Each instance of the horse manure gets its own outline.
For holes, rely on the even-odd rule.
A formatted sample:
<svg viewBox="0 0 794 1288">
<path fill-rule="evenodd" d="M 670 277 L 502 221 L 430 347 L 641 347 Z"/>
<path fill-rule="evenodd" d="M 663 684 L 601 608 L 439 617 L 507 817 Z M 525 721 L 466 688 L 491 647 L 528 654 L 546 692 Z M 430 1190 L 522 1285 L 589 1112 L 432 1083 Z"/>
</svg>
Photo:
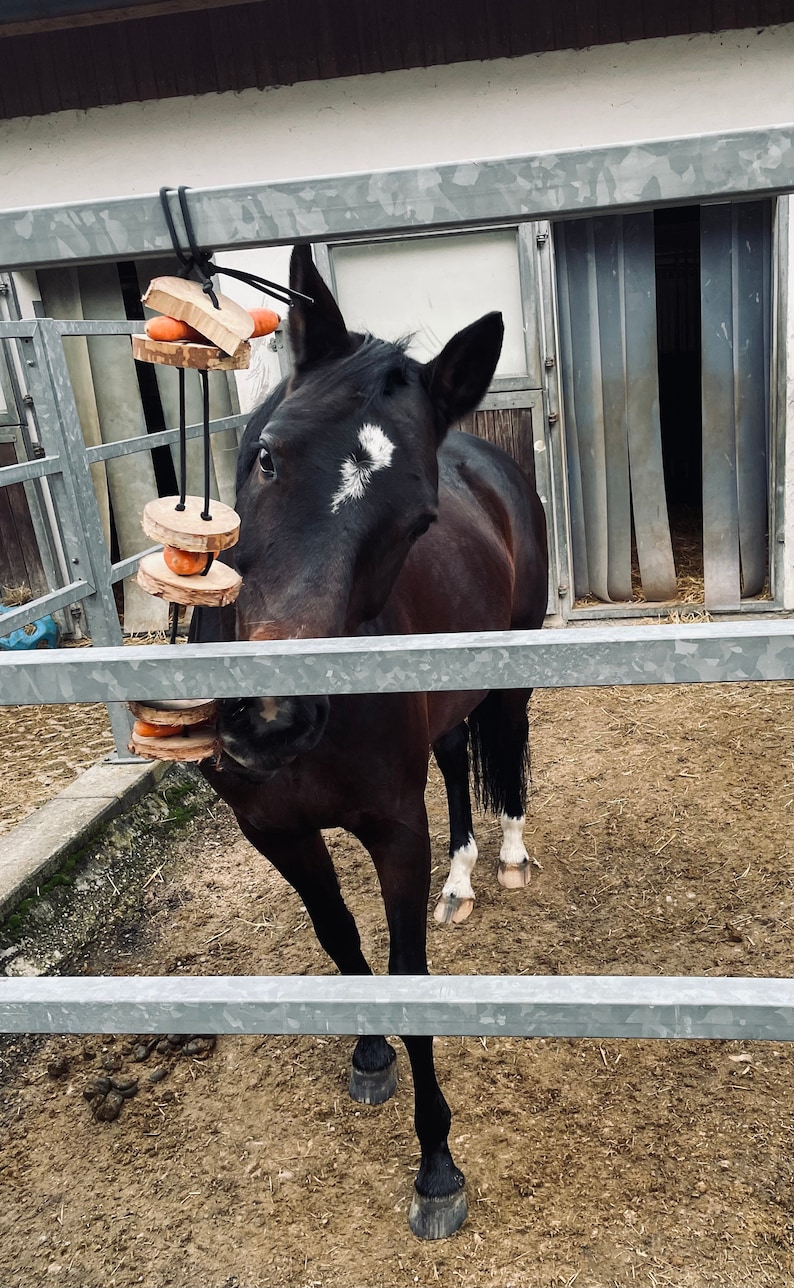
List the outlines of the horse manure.
<svg viewBox="0 0 794 1288">
<path fill-rule="evenodd" d="M 94 1111 L 94 1116 L 96 1120 L 109 1122 L 117 1119 L 124 1103 L 125 1097 L 118 1091 L 110 1090 Z"/>
<path fill-rule="evenodd" d="M 123 1079 L 117 1078 L 112 1078 L 111 1083 L 112 1089 L 117 1092 L 125 1098 L 131 1098 L 138 1090 L 138 1078 Z"/>
<path fill-rule="evenodd" d="M 141 1062 L 147 1059 L 151 1049 L 147 1045 L 140 1043 L 135 1046 L 132 1053 L 133 1059 L 137 1062 Z"/>
<path fill-rule="evenodd" d="M 68 1073 L 70 1067 L 69 1062 L 66 1056 L 61 1056 L 47 1064 L 47 1073 L 50 1078 L 57 1079 L 62 1077 Z"/>
<path fill-rule="evenodd" d="M 102 1067 L 109 1072 L 117 1072 L 121 1067 L 123 1062 L 121 1056 L 115 1053 L 106 1053 L 102 1059 Z"/>
<path fill-rule="evenodd" d="M 193 1037 L 187 1042 L 183 1048 L 183 1053 L 187 1056 L 200 1059 L 205 1058 L 209 1055 L 216 1045 L 216 1038 L 213 1036 L 200 1036 Z"/>
<path fill-rule="evenodd" d="M 151 1071 L 148 1076 L 148 1080 L 153 1083 L 160 1083 L 167 1075 L 167 1071 L 163 1066 L 158 1066 Z"/>
</svg>

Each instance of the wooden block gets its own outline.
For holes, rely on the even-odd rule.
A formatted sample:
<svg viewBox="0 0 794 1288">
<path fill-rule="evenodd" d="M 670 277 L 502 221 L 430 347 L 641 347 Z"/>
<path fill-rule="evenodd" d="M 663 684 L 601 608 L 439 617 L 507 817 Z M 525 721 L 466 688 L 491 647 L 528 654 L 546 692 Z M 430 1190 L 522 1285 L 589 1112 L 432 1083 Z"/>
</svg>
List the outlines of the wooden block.
<svg viewBox="0 0 794 1288">
<path fill-rule="evenodd" d="M 175 277 L 159 277 L 152 280 L 142 299 L 144 304 L 156 311 L 186 322 L 212 343 L 231 355 L 235 354 L 242 343 L 250 337 L 254 329 L 254 321 L 250 314 L 234 301 L 216 292 L 220 308 L 216 309 L 197 281 Z"/>
<path fill-rule="evenodd" d="M 248 368 L 250 361 L 250 345 L 243 341 L 231 356 L 218 346 L 191 342 L 171 342 L 152 339 L 147 335 L 139 334 L 131 336 L 133 357 L 137 360 L 186 369 L 207 371 L 240 370 Z"/>
<path fill-rule="evenodd" d="M 235 545 L 239 536 L 240 518 L 232 508 L 215 499 L 210 501 L 210 520 L 204 520 L 200 517 L 204 507 L 203 497 L 189 496 L 185 497 L 185 510 L 176 510 L 180 497 L 173 496 L 151 500 L 145 506 L 142 518 L 142 529 L 153 541 L 194 552 L 217 552 Z"/>
<path fill-rule="evenodd" d="M 216 720 L 218 712 L 218 703 L 214 700 L 186 700 L 164 700 L 153 703 L 130 701 L 127 705 L 136 718 L 155 725 L 175 725 L 188 726 L 206 723 Z"/>
<path fill-rule="evenodd" d="M 128 748 L 131 752 L 144 758 L 170 761 L 197 762 L 212 758 L 220 753 L 220 745 L 216 731 L 212 726 L 197 726 L 182 733 L 164 738 L 148 738 L 133 733 Z"/>
<path fill-rule="evenodd" d="M 158 552 L 146 556 L 140 560 L 137 576 L 137 584 L 148 593 L 171 602 L 187 606 L 208 606 L 221 607 L 233 603 L 238 595 L 243 580 L 238 573 L 223 563 L 214 562 L 206 575 L 181 576 L 172 572 L 165 563 L 162 553 Z"/>
</svg>

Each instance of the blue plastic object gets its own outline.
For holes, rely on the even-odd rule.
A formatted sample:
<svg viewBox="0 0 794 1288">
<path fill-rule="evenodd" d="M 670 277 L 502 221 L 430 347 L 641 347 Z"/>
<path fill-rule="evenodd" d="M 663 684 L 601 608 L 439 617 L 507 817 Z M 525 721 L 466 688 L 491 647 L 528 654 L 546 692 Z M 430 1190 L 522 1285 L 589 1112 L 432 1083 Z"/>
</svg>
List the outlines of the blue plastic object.
<svg viewBox="0 0 794 1288">
<path fill-rule="evenodd" d="M 10 634 L 0 637 L 0 650 L 25 650 L 57 647 L 59 640 L 59 629 L 52 616 L 46 615 L 30 625 L 13 630 Z M 12 611 L 10 607 L 0 605 L 0 614 Z"/>
</svg>

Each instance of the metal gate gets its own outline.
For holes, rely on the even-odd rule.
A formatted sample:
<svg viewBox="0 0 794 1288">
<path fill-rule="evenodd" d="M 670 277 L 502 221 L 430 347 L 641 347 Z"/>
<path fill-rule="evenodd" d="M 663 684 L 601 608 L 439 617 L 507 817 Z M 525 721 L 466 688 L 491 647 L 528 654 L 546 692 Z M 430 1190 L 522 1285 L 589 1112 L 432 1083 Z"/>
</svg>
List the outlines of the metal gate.
<svg viewBox="0 0 794 1288">
<path fill-rule="evenodd" d="M 730 1038 L 794 1040 L 794 982 L 787 979 L 574 978 L 300 979 L 7 979 L 0 982 L 0 1026 L 7 1031 L 123 1031 L 286 1032 L 364 1032 Z M 790 620 L 769 620 L 689 626 L 594 627 L 480 635 L 268 642 L 132 650 L 115 647 L 0 658 L 0 702 L 12 704 L 140 699 L 156 691 L 191 698 L 445 689 L 788 680 L 794 678 L 794 631 Z M 794 189 L 794 126 L 777 129 L 438 167 L 379 175 L 353 175 L 195 194 L 197 235 L 202 245 L 279 244 L 439 226 L 450 227 L 585 214 L 606 207 L 691 203 L 739 195 L 784 192 Z M 41 210 L 0 215 L 0 260 L 9 266 L 167 251 L 153 196 L 76 206 L 68 217 Z M 87 543 L 75 510 L 61 518 L 77 559 L 74 584 L 59 591 L 101 609 L 114 574 Z M 74 438 L 59 440 L 54 414 L 41 460 L 17 467 L 9 479 L 53 477 L 66 495 L 86 465 L 71 455 Z M 20 333 L 59 396 L 70 397 L 57 331 L 32 322 Z"/>
</svg>

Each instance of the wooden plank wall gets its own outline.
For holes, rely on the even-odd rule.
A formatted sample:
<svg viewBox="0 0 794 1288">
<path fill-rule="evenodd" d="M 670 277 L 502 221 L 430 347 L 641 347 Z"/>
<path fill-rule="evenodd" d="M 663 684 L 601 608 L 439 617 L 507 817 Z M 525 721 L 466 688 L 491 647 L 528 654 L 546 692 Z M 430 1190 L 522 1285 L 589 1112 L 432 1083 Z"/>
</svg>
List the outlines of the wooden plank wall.
<svg viewBox="0 0 794 1288">
<path fill-rule="evenodd" d="M 491 59 L 673 35 L 767 26 L 794 20 L 793 0 L 735 0 L 717 5 L 710 0 L 678 0 L 664 5 L 655 0 L 603 0 L 598 4 L 527 5 L 526 0 L 500 0 L 500 4 L 485 4 L 480 0 L 405 0 L 398 6 L 390 0 L 251 0 L 183 12 L 108 21 L 101 13 L 79 25 L 46 31 L 0 18 L 3 64 L 0 80 L 0 117 L 8 118 L 171 97 L 257 88 L 401 69 Z"/>
</svg>

